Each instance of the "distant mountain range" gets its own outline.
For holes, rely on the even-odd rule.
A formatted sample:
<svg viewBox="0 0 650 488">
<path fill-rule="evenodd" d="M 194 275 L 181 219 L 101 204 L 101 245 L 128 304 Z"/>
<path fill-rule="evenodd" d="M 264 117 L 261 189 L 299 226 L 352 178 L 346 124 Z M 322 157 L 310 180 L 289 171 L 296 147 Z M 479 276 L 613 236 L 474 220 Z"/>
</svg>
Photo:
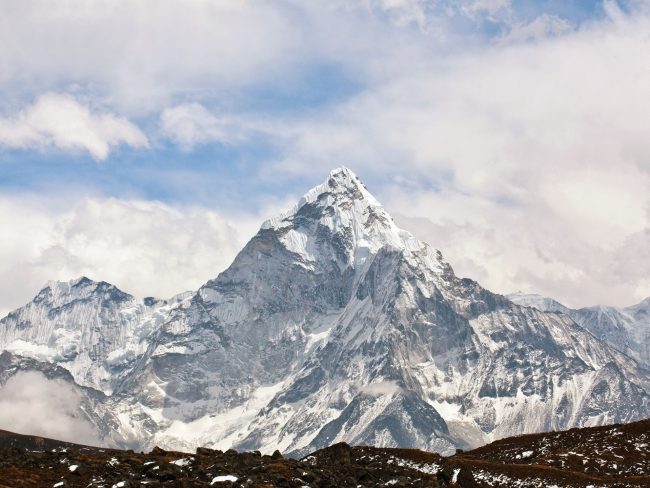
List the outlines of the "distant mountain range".
<svg viewBox="0 0 650 488">
<path fill-rule="evenodd" d="M 542 311 L 560 312 L 569 316 L 577 323 L 589 331 L 598 338 L 611 346 L 633 358 L 641 365 L 646 368 L 650 368 L 650 297 L 635 305 L 627 307 L 602 306 L 601 305 L 576 309 L 572 309 L 563 305 L 554 299 L 534 294 L 526 294 L 519 292 L 507 296 L 510 300 L 520 305 L 534 307 Z"/>
<path fill-rule="evenodd" d="M 610 330 L 609 322 L 588 319 L 588 312 L 555 309 L 519 295 L 508 298 L 488 291 L 470 279 L 459 279 L 438 251 L 399 228 L 351 170 L 338 168 L 320 185 L 309 191 L 292 210 L 265 223 L 227 269 L 196 291 L 165 300 L 150 298 L 139 300 L 107 283 L 85 279 L 48 283 L 31 302 L 0 320 L 0 384 L 21 373 L 34 371 L 67 384 L 79 395 L 79 415 L 94 425 L 103 444 L 147 450 L 154 446 L 187 451 L 199 446 L 285 452 L 296 456 L 339 442 L 390 447 L 413 447 L 446 453 L 518 434 L 631 421 L 650 417 L 647 341 L 639 345 Z M 648 337 L 636 328 L 644 313 L 641 307 L 620 312 L 636 322 L 616 322 L 628 337 Z"/>
</svg>

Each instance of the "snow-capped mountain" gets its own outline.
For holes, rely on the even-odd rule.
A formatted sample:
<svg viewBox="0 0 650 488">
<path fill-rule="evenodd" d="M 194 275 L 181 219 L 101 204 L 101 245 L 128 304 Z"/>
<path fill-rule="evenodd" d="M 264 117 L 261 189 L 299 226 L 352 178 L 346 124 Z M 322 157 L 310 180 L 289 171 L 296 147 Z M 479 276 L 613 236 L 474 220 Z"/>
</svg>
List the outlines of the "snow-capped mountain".
<svg viewBox="0 0 650 488">
<path fill-rule="evenodd" d="M 611 346 L 637 360 L 644 367 L 650 370 L 650 297 L 635 305 L 627 307 L 617 307 L 600 305 L 576 309 L 572 309 L 563 305 L 552 298 L 544 297 L 540 295 L 516 293 L 507 297 L 516 303 L 527 306 L 532 306 L 543 311 L 555 311 L 564 313 L 569 316 L 577 323 L 588 330 L 594 335 Z"/>
<path fill-rule="evenodd" d="M 113 392 L 135 361 L 143 355 L 149 346 L 150 338 L 166 319 L 170 308 L 177 299 L 171 300 L 171 304 L 151 298 L 140 301 L 105 282 L 96 283 L 84 277 L 70 282 L 49 282 L 29 304 L 11 313 L 0 322 L 0 343 L 6 351 L 48 362 L 64 365 L 78 384 L 94 388 L 108 394 Z"/>
<path fill-rule="evenodd" d="M 638 419 L 649 417 L 648 373 L 625 355 L 595 337 L 564 314 L 519 305 L 486 290 L 470 279 L 459 279 L 438 251 L 397 227 L 390 216 L 348 168 L 332 170 L 326 182 L 309 191 L 290 212 L 265 222 L 228 269 L 196 291 L 167 300 L 138 300 L 108 284 L 84 280 L 49 284 L 32 302 L 0 321 L 0 347 L 7 351 L 1 357 L 7 368 L 0 380 L 25 369 L 67 371 L 95 412 L 91 419 L 108 442 L 149 448 L 155 445 L 184 449 L 202 446 L 300 453 L 337 442 L 425 448 L 444 452 L 515 434 Z"/>
</svg>

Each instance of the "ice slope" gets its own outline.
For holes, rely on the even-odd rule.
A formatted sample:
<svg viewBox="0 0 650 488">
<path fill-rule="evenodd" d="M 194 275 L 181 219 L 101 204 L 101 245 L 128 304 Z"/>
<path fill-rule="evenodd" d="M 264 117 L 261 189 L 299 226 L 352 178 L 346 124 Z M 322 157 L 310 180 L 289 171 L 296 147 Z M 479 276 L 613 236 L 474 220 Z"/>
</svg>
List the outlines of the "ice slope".
<svg viewBox="0 0 650 488">
<path fill-rule="evenodd" d="M 110 431 L 110 441 L 149 448 L 156 444 L 182 450 L 205 446 L 300 453 L 340 441 L 449 451 L 514 434 L 648 417 L 647 372 L 563 315 L 521 306 L 481 287 L 474 281 L 457 277 L 438 251 L 397 227 L 388 213 L 349 169 L 338 168 L 320 185 L 309 191 L 291 211 L 265 222 L 228 269 L 193 293 L 168 302 L 150 299 L 140 302 L 107 284 L 87 282 L 49 285 L 34 301 L 0 322 L 0 347 L 67 369 L 76 383 L 107 393 L 95 401 L 103 432 Z"/>
</svg>

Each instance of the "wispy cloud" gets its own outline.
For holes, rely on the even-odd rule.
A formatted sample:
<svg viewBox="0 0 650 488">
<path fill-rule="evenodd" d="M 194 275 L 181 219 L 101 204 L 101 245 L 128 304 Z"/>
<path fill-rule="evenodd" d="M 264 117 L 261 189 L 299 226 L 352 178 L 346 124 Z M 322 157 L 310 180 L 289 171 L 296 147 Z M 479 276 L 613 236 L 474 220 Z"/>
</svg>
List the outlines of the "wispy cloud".
<svg viewBox="0 0 650 488">
<path fill-rule="evenodd" d="M 165 109 L 160 116 L 160 125 L 164 135 L 183 148 L 190 149 L 198 145 L 214 142 L 227 143 L 239 141 L 245 136 L 240 124 L 228 118 L 216 116 L 199 103 L 187 103 Z"/>
<path fill-rule="evenodd" d="M 542 14 L 531 21 L 523 23 L 517 23 L 511 26 L 509 31 L 494 41 L 499 44 L 508 44 L 547 39 L 554 36 L 565 34 L 575 29 L 574 25 L 567 20 L 556 15 Z"/>
</svg>

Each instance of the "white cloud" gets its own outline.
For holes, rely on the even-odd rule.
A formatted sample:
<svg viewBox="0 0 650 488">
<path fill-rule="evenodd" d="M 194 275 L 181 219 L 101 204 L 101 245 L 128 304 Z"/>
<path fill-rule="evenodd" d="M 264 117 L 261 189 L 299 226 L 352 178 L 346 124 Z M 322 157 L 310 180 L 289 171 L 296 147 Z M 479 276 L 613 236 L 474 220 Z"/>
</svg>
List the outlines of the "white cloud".
<svg viewBox="0 0 650 488">
<path fill-rule="evenodd" d="M 241 140 L 243 133 L 239 126 L 232 120 L 224 117 L 220 118 L 212 114 L 203 105 L 196 103 L 190 103 L 175 106 L 164 110 L 160 118 L 160 123 L 163 133 L 174 142 L 187 149 L 211 142 L 229 143 L 235 140 Z"/>
<path fill-rule="evenodd" d="M 419 66 L 370 89 L 327 113 L 288 126 L 285 156 L 268 174 L 293 173 L 320 174 L 333 164 L 346 163 L 365 179 L 384 183 L 376 189 L 390 210 L 431 226 L 416 224 L 413 229 L 443 251 L 461 274 L 478 279 L 486 286 L 500 292 L 523 289 L 555 296 L 573 306 L 598 303 L 629 304 L 644 297 L 649 269 L 632 257 L 648 254 L 650 241 L 644 239 L 650 228 L 650 149 L 645 128 L 650 126 L 650 65 L 643 53 L 650 51 L 650 17 L 638 16 L 589 24 L 581 29 L 532 43 L 498 46 L 439 62 L 433 67 Z"/>
<path fill-rule="evenodd" d="M 366 7 L 370 9 L 374 9 L 388 13 L 398 25 L 407 25 L 413 23 L 417 24 L 421 28 L 426 28 L 430 15 L 428 12 L 431 8 L 433 4 L 430 0 L 365 0 Z"/>
<path fill-rule="evenodd" d="M 366 80 L 381 76 L 417 61 L 416 56 L 430 56 L 440 40 L 448 48 L 469 33 L 454 34 L 448 10 L 460 12 L 455 2 L 441 2 L 426 0 L 340 0 L 312 2 L 297 0 L 268 1 L 196 0 L 173 1 L 141 0 L 137 2 L 94 0 L 23 0 L 19 2 L 0 2 L 0 89 L 14 98 L 51 90 L 55 87 L 71 87 L 109 103 L 121 113 L 142 115 L 158 112 L 181 101 L 235 99 L 238 94 L 254 87 L 282 87 L 301 78 L 314 65 L 325 64 L 344 71 L 354 80 Z M 468 0 L 459 4 L 469 12 L 495 12 L 508 3 L 503 0 Z"/>
<path fill-rule="evenodd" d="M 108 95 L 115 104 L 132 109 L 159 106 L 172 93 L 182 93 L 188 90 L 211 90 L 234 86 L 264 71 L 271 72 L 283 64 L 282 55 L 288 62 L 294 58 L 293 36 L 301 28 L 291 25 L 291 20 L 279 6 L 252 1 L 235 2 L 227 0 L 188 0 L 182 2 L 147 0 L 137 2 L 92 0 L 54 0 L 45 4 L 38 0 L 26 0 L 14 3 L 1 2 L 0 8 L 0 85 L 5 88 L 38 90 L 71 83 L 81 84 Z"/>
<path fill-rule="evenodd" d="M 0 429 L 31 435 L 35 435 L 88 445 L 101 446 L 98 435 L 91 423 L 82 417 L 83 412 L 79 409 L 80 395 L 73 387 L 61 380 L 49 380 L 42 373 L 34 372 L 20 372 L 9 379 L 0 389 Z"/>
<path fill-rule="evenodd" d="M 86 150 L 96 159 L 101 160 L 106 159 L 111 148 L 120 144 L 124 144 L 134 147 L 146 147 L 148 144 L 146 136 L 133 124 L 126 119 L 112 114 L 93 111 L 78 102 L 70 96 L 52 93 L 48 93 L 41 96 L 33 103 L 12 117 L 0 118 L 0 146 L 27 149 L 53 147 L 68 150 Z"/>
<path fill-rule="evenodd" d="M 389 380 L 391 381 L 382 381 L 369 384 L 361 388 L 361 392 L 365 394 L 370 396 L 377 397 L 384 395 L 389 395 L 396 394 L 402 392 L 402 389 L 396 381 Z"/>
<path fill-rule="evenodd" d="M 251 128 L 271 135 L 283 160 L 262 170 L 275 181 L 301 173 L 318 182 L 331 167 L 344 163 L 354 168 L 405 222 L 420 222 L 414 229 L 443 250 L 462 275 L 478 278 L 485 285 L 503 293 L 519 288 L 554 295 L 572 305 L 631 302 L 647 292 L 650 272 L 636 256 L 649 256 L 648 223 L 650 152 L 645 128 L 650 127 L 650 64 L 648 60 L 650 19 L 641 2 L 629 16 L 612 0 L 604 4 L 608 18 L 572 30 L 566 21 L 547 13 L 526 24 L 517 23 L 516 7 L 508 0 L 466 0 L 459 2 L 412 0 L 342 0 L 331 2 L 243 2 L 190 0 L 186 2 L 110 2 L 81 0 L 42 2 L 26 0 L 0 4 L 0 77 L 0 89 L 7 93 L 39 93 L 76 82 L 86 97 L 97 97 L 123 114 L 161 114 L 160 127 L 166 136 L 187 148 L 213 141 L 238 142 Z M 152 238 L 151 257 L 103 235 L 89 223 L 98 213 L 84 203 L 54 216 L 51 210 L 11 207 L 4 227 L 25 232 L 1 244 L 4 282 L 27 271 L 38 276 L 26 284 L 83 273 L 115 281 L 129 291 L 157 294 L 156 287 L 173 292 L 200 281 L 176 277 L 197 276 L 198 264 L 185 276 L 179 263 L 174 279 L 146 278 L 148 272 L 182 246 L 163 247 Z M 254 86 L 287 87 L 311 63 L 333 66 L 363 86 L 358 95 L 333 108 L 327 103 L 301 113 L 263 114 L 254 125 L 237 111 L 240 93 Z M 486 14 L 515 27 L 497 43 L 472 44 L 438 15 L 448 7 L 469 17 Z M 58 133 L 37 130 L 47 144 L 67 144 L 102 157 L 102 145 L 91 137 L 70 141 Z M 172 214 L 192 212 L 138 202 L 177 232 L 196 232 L 200 225 L 183 227 Z M 113 234 L 129 233 L 129 219 L 108 217 Z M 134 277 L 100 264 L 102 260 L 135 269 Z M 143 219 L 144 231 L 160 237 L 165 231 Z M 105 250 L 111 246 L 130 257 L 121 262 Z M 32 140 L 19 132 L 10 134 L 14 140 Z M 72 231 L 81 218 L 87 230 Z M 198 242 L 221 243 L 199 234 Z M 246 100 L 253 112 L 256 101 Z"/>
<path fill-rule="evenodd" d="M 165 298 L 180 292 L 197 288 L 226 268 L 261 221 L 261 216 L 233 215 L 231 221 L 213 211 L 202 208 L 175 208 L 157 202 L 108 198 L 71 198 L 72 204 L 31 196 L 0 197 L 0 227 L 11 230 L 11 239 L 0 239 L 0 311 L 2 315 L 30 300 L 45 282 L 53 279 L 66 280 L 84 275 L 93 279 L 111 282 L 125 291 L 141 297 L 150 295 Z"/>
<path fill-rule="evenodd" d="M 510 11 L 512 4 L 512 0 L 467 0 L 462 3 L 462 8 L 470 14 L 475 15 L 482 12 L 493 15 L 506 11 Z"/>
</svg>

